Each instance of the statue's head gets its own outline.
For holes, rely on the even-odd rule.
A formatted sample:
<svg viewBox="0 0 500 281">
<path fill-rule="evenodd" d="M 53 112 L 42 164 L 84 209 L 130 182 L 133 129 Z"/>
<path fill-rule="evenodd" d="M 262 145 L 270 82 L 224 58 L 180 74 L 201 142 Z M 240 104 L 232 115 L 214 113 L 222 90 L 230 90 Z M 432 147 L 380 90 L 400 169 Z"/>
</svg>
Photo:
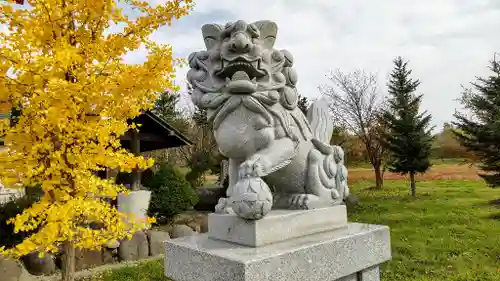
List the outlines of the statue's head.
<svg viewBox="0 0 500 281">
<path fill-rule="evenodd" d="M 200 91 L 204 93 L 220 93 L 244 95 L 250 95 L 256 92 L 273 91 L 278 91 L 287 85 L 294 86 L 296 81 L 296 75 L 291 68 L 293 61 L 291 54 L 285 50 L 280 51 L 273 48 L 275 43 L 277 32 L 277 24 L 271 21 L 261 21 L 250 23 L 239 20 L 233 23 L 228 23 L 224 26 L 216 24 L 207 24 L 202 27 L 203 38 L 207 50 L 193 53 L 189 57 L 190 70 L 187 77 L 194 90 Z"/>
</svg>

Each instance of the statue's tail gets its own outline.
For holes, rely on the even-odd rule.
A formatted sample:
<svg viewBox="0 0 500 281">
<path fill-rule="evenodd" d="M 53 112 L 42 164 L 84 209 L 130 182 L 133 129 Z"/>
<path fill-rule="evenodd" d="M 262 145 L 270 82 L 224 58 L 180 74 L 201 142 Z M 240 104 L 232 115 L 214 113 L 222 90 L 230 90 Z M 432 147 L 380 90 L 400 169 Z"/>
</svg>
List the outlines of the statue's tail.
<svg viewBox="0 0 500 281">
<path fill-rule="evenodd" d="M 311 130 L 314 138 L 320 141 L 325 144 L 329 144 L 331 139 L 334 127 L 329 111 L 328 105 L 328 101 L 323 97 L 315 101 L 309 108 L 307 112 L 307 118 L 311 126 Z"/>
<path fill-rule="evenodd" d="M 322 184 L 324 188 L 329 189 L 331 182 L 333 180 L 335 188 L 332 190 L 334 199 L 345 199 L 349 194 L 349 189 L 347 183 L 347 170 L 344 163 L 344 153 L 341 147 L 329 144 L 333 133 L 334 125 L 329 112 L 328 101 L 324 98 L 320 98 L 309 107 L 307 114 L 307 118 L 311 126 L 311 130 L 313 135 L 313 143 L 316 149 L 323 154 L 322 162 L 317 155 L 315 168 L 311 167 L 310 174 L 317 172 L 320 177 L 324 181 Z M 315 183 L 319 184 L 320 180 Z M 310 185 L 314 185 L 313 181 Z M 319 171 L 312 171 L 315 169 Z"/>
</svg>

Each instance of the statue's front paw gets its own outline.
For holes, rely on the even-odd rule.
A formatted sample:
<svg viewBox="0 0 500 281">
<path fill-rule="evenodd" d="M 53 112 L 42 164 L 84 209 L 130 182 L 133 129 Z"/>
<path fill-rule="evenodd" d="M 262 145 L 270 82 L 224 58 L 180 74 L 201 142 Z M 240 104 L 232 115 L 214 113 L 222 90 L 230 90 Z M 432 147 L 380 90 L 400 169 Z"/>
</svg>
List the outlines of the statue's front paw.
<svg viewBox="0 0 500 281">
<path fill-rule="evenodd" d="M 292 194 L 289 199 L 288 202 L 290 210 L 291 209 L 302 209 L 302 210 L 315 208 L 314 204 L 319 200 L 319 197 L 315 195 L 311 194 Z"/>
<path fill-rule="evenodd" d="M 290 210 L 291 209 L 307 209 L 308 198 L 308 194 L 295 194 L 291 196 L 288 203 L 289 203 Z"/>
<path fill-rule="evenodd" d="M 266 158 L 259 155 L 256 155 L 251 157 L 240 165 L 239 174 L 240 179 L 249 178 L 263 177 L 263 176 L 267 175 L 266 171 L 270 169 L 270 165 Z"/>
<path fill-rule="evenodd" d="M 338 191 L 336 191 L 338 190 L 334 188 L 331 190 L 332 194 L 332 199 L 339 199 L 340 197 L 340 195 Z"/>
<path fill-rule="evenodd" d="M 229 199 L 227 198 L 220 198 L 218 201 L 217 205 L 215 207 L 215 213 L 225 214 L 229 214 L 231 213 L 231 209 L 229 205 Z"/>
</svg>

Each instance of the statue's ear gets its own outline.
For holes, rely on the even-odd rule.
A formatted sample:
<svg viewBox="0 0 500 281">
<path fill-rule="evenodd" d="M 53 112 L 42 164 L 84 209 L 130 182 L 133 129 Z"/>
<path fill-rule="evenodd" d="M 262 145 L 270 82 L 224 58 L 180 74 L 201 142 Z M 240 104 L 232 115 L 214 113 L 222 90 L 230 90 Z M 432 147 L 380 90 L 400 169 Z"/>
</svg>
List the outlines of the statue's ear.
<svg viewBox="0 0 500 281">
<path fill-rule="evenodd" d="M 272 21 L 266 20 L 261 20 L 263 21 L 259 21 L 252 23 L 259 29 L 260 33 L 260 39 L 263 43 L 265 47 L 269 48 L 273 48 L 276 39 L 278 28 L 276 23 Z"/>
<path fill-rule="evenodd" d="M 217 24 L 206 24 L 201 27 L 204 42 L 207 49 L 208 50 L 210 50 L 220 39 L 220 35 L 222 31 L 222 26 L 221 26 Z"/>
</svg>

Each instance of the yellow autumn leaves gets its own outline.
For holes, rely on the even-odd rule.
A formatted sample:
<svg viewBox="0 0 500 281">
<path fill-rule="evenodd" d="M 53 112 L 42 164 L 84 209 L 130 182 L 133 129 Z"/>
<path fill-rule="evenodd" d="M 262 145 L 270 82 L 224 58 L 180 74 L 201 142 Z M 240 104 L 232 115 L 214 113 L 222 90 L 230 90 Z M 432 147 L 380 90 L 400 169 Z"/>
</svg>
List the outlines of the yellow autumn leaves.
<svg viewBox="0 0 500 281">
<path fill-rule="evenodd" d="M 127 121 L 152 106 L 158 92 L 176 88 L 173 82 L 176 66 L 181 62 L 173 58 L 171 46 L 157 44 L 149 39 L 152 32 L 189 12 L 193 6 L 192 1 L 171 1 L 153 7 L 145 1 L 123 1 L 139 13 L 138 18 L 130 19 L 114 1 L 80 0 L 39 0 L 26 2 L 32 7 L 13 7 L 10 1 L 0 3 L 0 22 L 9 28 L 0 35 L 0 111 L 6 112 L 13 107 L 20 107 L 22 115 L 12 124 L 6 120 L 0 121 L 0 132 L 8 149 L 0 153 L 0 181 L 9 187 L 39 184 L 45 193 L 43 199 L 12 220 L 17 231 L 37 231 L 13 249 L 1 249 L 0 253 L 19 257 L 34 250 L 56 252 L 65 241 L 71 241 L 74 247 L 96 248 L 114 239 L 122 239 L 144 225 L 140 223 L 131 224 L 106 200 L 126 191 L 120 186 L 95 176 L 95 172 L 107 167 L 129 172 L 136 168 L 149 168 L 153 161 L 135 156 L 120 147 L 120 136 L 133 127 Z M 148 49 L 148 59 L 142 64 L 128 65 L 123 62 L 123 55 L 138 48 L 142 45 Z M 114 23 L 124 27 L 122 31 L 108 34 L 106 30 Z"/>
<path fill-rule="evenodd" d="M 125 223 L 125 216 L 101 199 L 95 198 L 76 197 L 69 200 L 64 200 L 53 202 L 49 199 L 45 198 L 40 202 L 35 204 L 29 209 L 22 214 L 12 219 L 12 221 L 15 225 L 15 231 L 29 231 L 38 229 L 37 233 L 33 234 L 13 249 L 4 250 L 4 254 L 18 257 L 24 253 L 28 253 L 36 250 L 40 250 L 44 252 L 54 252 L 58 250 L 57 245 L 61 244 L 65 241 L 72 241 L 73 246 L 82 248 L 93 249 L 98 249 L 109 241 L 115 239 L 120 239 L 138 230 L 141 224 L 137 222 L 134 224 Z M 144 223 L 151 223 L 150 219 Z"/>
</svg>

